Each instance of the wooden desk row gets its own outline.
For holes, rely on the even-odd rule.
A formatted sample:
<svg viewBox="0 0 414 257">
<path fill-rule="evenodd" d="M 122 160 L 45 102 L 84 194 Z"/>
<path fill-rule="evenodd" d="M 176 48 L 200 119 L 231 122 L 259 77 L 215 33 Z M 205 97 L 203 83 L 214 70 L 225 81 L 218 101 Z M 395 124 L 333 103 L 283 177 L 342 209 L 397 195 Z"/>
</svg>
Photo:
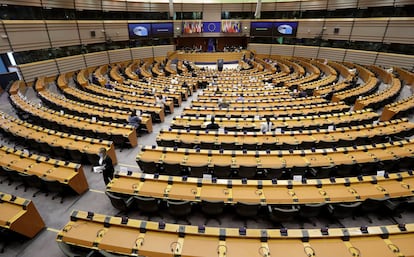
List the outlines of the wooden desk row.
<svg viewBox="0 0 414 257">
<path fill-rule="evenodd" d="M 28 238 L 32 238 L 36 236 L 45 226 L 44 222 L 32 201 L 12 195 L 0 192 L 0 227 L 2 227 L 15 232 Z"/>
<path fill-rule="evenodd" d="M 229 104 L 229 108 L 241 108 L 256 107 L 260 108 L 267 107 L 267 108 L 274 107 L 302 106 L 307 106 L 313 104 L 320 104 L 327 103 L 327 100 L 319 96 L 308 96 L 310 97 L 298 98 L 293 98 L 279 99 L 275 98 L 252 100 L 247 98 L 246 100 L 242 101 L 238 101 L 234 99 L 228 101 L 225 97 L 223 99 Z M 218 99 L 204 99 L 202 100 L 198 99 L 191 102 L 191 106 L 196 107 L 218 107 Z"/>
<path fill-rule="evenodd" d="M 4 132 L 9 133 L 16 137 L 28 140 L 32 143 L 37 144 L 46 144 L 52 148 L 59 148 L 65 150 L 78 152 L 83 155 L 90 155 L 96 158 L 100 148 L 106 148 L 109 155 L 115 165 L 117 162 L 114 145 L 112 141 L 101 140 L 90 138 L 72 135 L 53 130 L 48 129 L 30 124 L 21 120 L 8 115 L 0 111 L 1 120 L 0 121 L 0 127 Z"/>
<path fill-rule="evenodd" d="M 294 130 L 320 128 L 326 128 L 329 126 L 341 127 L 358 124 L 368 124 L 379 118 L 379 115 L 373 112 L 369 109 L 363 109 L 365 110 L 343 113 L 307 116 L 295 117 L 286 117 L 270 118 L 274 128 L 280 128 L 283 130 Z M 238 130 L 259 131 L 262 123 L 267 121 L 263 118 L 258 119 L 250 118 L 217 118 L 215 121 L 220 127 L 229 130 Z M 193 129 L 205 129 L 210 120 L 204 117 L 175 116 L 170 127 L 178 129 L 188 128 Z"/>
<path fill-rule="evenodd" d="M 404 99 L 397 102 L 392 103 L 385 106 L 381 115 L 380 120 L 384 121 L 385 120 L 389 120 L 396 116 L 396 115 L 400 115 L 406 112 L 410 111 L 414 109 L 414 95 Z"/>
<path fill-rule="evenodd" d="M 2 168 L 11 171 L 30 175 L 34 175 L 40 178 L 45 178 L 49 180 L 56 180 L 64 185 L 68 185 L 75 192 L 80 195 L 88 190 L 88 185 L 82 165 L 48 158 L 40 155 L 32 154 L 6 147 L 7 146 L 0 146 L 0 164 Z"/>
<path fill-rule="evenodd" d="M 48 90 L 41 89 L 43 90 L 38 91 L 38 96 L 41 98 L 42 102 L 51 108 L 56 110 L 60 112 L 62 110 L 66 113 L 72 114 L 73 115 L 91 118 L 94 117 L 100 120 L 109 122 L 127 124 L 130 113 L 129 111 L 117 110 L 115 109 L 92 105 L 83 103 L 66 98 L 53 93 Z M 143 125 L 148 133 L 152 133 L 153 128 L 152 125 L 152 119 L 150 114 L 142 114 L 140 117 Z"/>
<path fill-rule="evenodd" d="M 162 129 L 158 135 L 156 141 L 159 146 L 188 145 L 198 146 L 202 149 L 204 145 L 209 145 L 214 144 L 217 148 L 222 147 L 226 150 L 225 145 L 231 144 L 235 146 L 244 147 L 251 149 L 249 146 L 255 146 L 259 149 L 263 150 L 270 149 L 286 149 L 286 147 L 293 148 L 302 144 L 314 143 L 316 147 L 321 143 L 336 145 L 340 141 L 347 142 L 349 146 L 363 142 L 372 138 L 374 142 L 376 137 L 399 136 L 403 137 L 412 135 L 414 131 L 414 124 L 405 119 L 399 119 L 386 122 L 380 122 L 376 124 L 352 126 L 352 127 L 339 128 L 332 130 L 325 129 L 283 132 L 275 132 L 275 131 L 263 133 L 259 132 L 244 132 L 227 131 L 225 132 L 211 131 L 168 129 Z"/>
<path fill-rule="evenodd" d="M 268 150 L 264 151 L 238 150 L 212 150 L 175 148 L 169 147 L 143 146 L 135 159 L 144 172 L 155 172 L 145 170 L 146 164 L 178 164 L 184 167 L 198 167 L 207 166 L 213 168 L 213 174 L 217 167 L 228 167 L 228 169 L 237 169 L 241 167 L 256 167 L 260 169 L 280 170 L 302 168 L 317 168 L 334 166 L 339 165 L 347 165 L 360 164 L 362 165 L 384 161 L 396 161 L 406 157 L 414 157 L 414 140 L 406 140 L 374 145 L 361 145 L 357 146 L 306 150 Z"/>
<path fill-rule="evenodd" d="M 158 121 L 163 122 L 165 117 L 164 107 L 151 104 L 141 104 L 128 101 L 99 96 L 82 91 L 69 86 L 63 87 L 58 84 L 59 88 L 62 90 L 64 95 L 68 98 L 77 101 L 81 101 L 90 104 L 94 105 L 107 107 L 122 110 L 133 111 L 140 110 L 144 113 L 148 113 L 152 115 L 153 121 Z"/>
<path fill-rule="evenodd" d="M 342 102 L 338 102 L 334 103 L 330 102 L 329 103 L 315 104 L 304 106 L 293 106 L 271 107 L 236 108 L 236 107 L 231 108 L 209 107 L 187 107 L 183 109 L 182 115 L 187 116 L 203 116 L 212 115 L 218 117 L 249 117 L 260 116 L 271 117 L 294 116 L 308 116 L 312 115 L 338 113 L 342 112 L 346 112 L 350 110 L 350 106 L 349 106 Z"/>
<path fill-rule="evenodd" d="M 364 108 L 369 108 L 378 109 L 384 105 L 393 101 L 399 94 L 402 88 L 401 82 L 398 78 L 393 78 L 390 86 L 389 86 L 384 90 L 380 92 L 357 99 L 354 106 L 354 110 L 360 110 Z"/>
<path fill-rule="evenodd" d="M 116 84 L 112 82 L 111 83 L 118 92 L 125 92 L 134 95 L 134 94 L 139 95 L 144 95 L 145 92 L 148 92 L 153 93 L 147 89 L 141 89 L 135 86 L 134 84 L 130 83 L 129 86 L 125 84 L 120 84 L 118 83 Z M 155 94 L 161 94 L 166 97 L 174 100 L 174 106 L 178 106 L 177 107 L 181 106 L 183 97 L 182 98 L 182 94 L 174 89 L 170 90 L 169 92 L 165 92 L 160 89 L 155 91 Z"/>
<path fill-rule="evenodd" d="M 191 177 L 168 176 L 164 175 L 154 176 L 154 174 L 118 172 L 115 177 L 107 186 L 107 191 L 129 196 L 151 197 L 169 200 L 184 200 L 199 203 L 203 201 L 219 201 L 232 205 L 239 202 L 264 205 L 275 205 L 292 204 L 296 205 L 326 203 L 361 202 L 367 199 L 372 199 L 410 197 L 414 196 L 414 177 L 412 172 L 390 173 L 387 178 L 376 176 L 364 176 L 359 179 L 355 177 L 328 179 L 309 179 L 304 182 L 289 180 L 259 180 L 219 179 L 215 180 Z"/>
<path fill-rule="evenodd" d="M 81 89 L 87 92 L 98 96 L 107 97 L 115 99 L 121 99 L 121 96 L 127 101 L 131 102 L 135 104 L 144 104 L 145 108 L 146 108 L 147 103 L 149 106 L 157 104 L 156 103 L 156 101 L 155 96 L 151 96 L 135 95 L 132 93 L 128 93 L 124 92 L 116 91 L 116 87 L 115 85 L 115 90 L 110 90 L 103 87 L 92 84 L 89 84 L 84 87 Z M 174 103 L 173 99 L 169 98 L 167 98 L 165 104 L 164 104 L 169 110 L 172 114 L 174 111 Z"/>
<path fill-rule="evenodd" d="M 187 100 L 188 97 L 193 93 L 193 89 L 191 85 L 190 84 L 188 88 L 181 87 L 177 85 L 174 85 L 172 90 L 169 91 L 171 92 L 164 92 L 165 87 L 168 86 L 169 88 L 172 86 L 171 83 L 166 84 L 162 83 L 155 82 L 153 81 L 146 83 L 129 79 L 124 82 L 124 86 L 119 87 L 120 90 L 126 90 L 125 87 L 128 87 L 141 93 L 142 92 L 147 91 L 152 92 L 153 89 L 155 89 L 155 93 L 162 94 L 167 96 L 171 98 L 177 99 L 177 101 L 182 101 Z"/>
<path fill-rule="evenodd" d="M 351 89 L 352 85 L 350 82 L 352 80 L 344 80 L 339 83 L 326 86 L 316 89 L 313 90 L 313 95 L 316 96 L 323 96 L 328 94 L 331 92 L 338 93 L 347 90 Z"/>
<path fill-rule="evenodd" d="M 70 245 L 130 256 L 155 256 L 209 257 L 216 256 L 220 257 L 261 256 L 295 256 L 299 257 L 320 256 L 332 256 L 332 252 L 337 256 L 393 257 L 398 256 L 414 256 L 412 242 L 414 238 L 414 224 L 369 227 L 365 231 L 359 228 L 331 228 L 326 235 L 319 229 L 291 229 L 287 230 L 267 229 L 248 229 L 208 227 L 184 225 L 128 219 L 81 211 L 74 211 L 71 215 L 70 220 L 57 235 L 57 242 Z"/>
<path fill-rule="evenodd" d="M 64 127 L 68 130 L 72 130 L 76 134 L 85 135 L 89 132 L 94 134 L 100 138 L 105 139 L 124 144 L 127 143 L 132 147 L 137 146 L 137 134 L 135 128 L 126 124 L 119 124 L 100 121 L 94 121 L 91 119 L 61 113 L 44 107 L 40 107 L 25 100 L 21 94 L 10 95 L 13 106 L 25 113 L 29 114 L 37 120 L 39 125 L 44 121 L 47 123 L 52 123 L 56 125 L 56 127 Z"/>
<path fill-rule="evenodd" d="M 379 85 L 379 81 L 372 72 L 365 68 L 359 65 L 355 64 L 349 64 L 357 68 L 359 77 L 364 81 L 364 84 L 360 86 L 347 90 L 336 93 L 333 95 L 332 100 L 333 102 L 340 101 L 344 101 L 348 103 L 354 103 L 357 97 L 368 95 L 377 90 Z"/>
</svg>

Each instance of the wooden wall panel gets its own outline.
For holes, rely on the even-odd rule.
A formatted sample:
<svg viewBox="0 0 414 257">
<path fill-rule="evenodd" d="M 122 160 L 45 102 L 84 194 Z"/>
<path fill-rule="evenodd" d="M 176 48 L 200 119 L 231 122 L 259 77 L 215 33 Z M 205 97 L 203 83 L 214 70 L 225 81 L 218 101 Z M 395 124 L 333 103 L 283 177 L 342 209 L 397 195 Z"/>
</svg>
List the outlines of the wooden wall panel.
<svg viewBox="0 0 414 257">
<path fill-rule="evenodd" d="M 374 0 L 359 0 L 358 5 L 359 8 L 371 7 L 388 6 L 393 6 L 394 4 L 394 0 L 380 0 L 382 1 Z"/>
<path fill-rule="evenodd" d="M 109 62 L 108 55 L 107 51 L 101 51 L 103 52 L 92 53 L 86 54 L 84 55 L 86 62 L 87 67 L 93 67 L 102 65 L 110 63 Z"/>
<path fill-rule="evenodd" d="M 126 1 L 124 0 L 117 0 L 119 1 L 113 0 L 102 0 L 102 10 L 107 11 L 127 11 L 126 5 Z"/>
<path fill-rule="evenodd" d="M 320 47 L 318 56 L 316 57 L 335 61 L 341 62 L 345 59 L 344 58 L 346 50 L 344 49 L 338 48 Z"/>
<path fill-rule="evenodd" d="M 264 3 L 262 2 L 261 12 L 262 11 L 275 11 L 276 9 L 276 3 Z"/>
<path fill-rule="evenodd" d="M 351 40 L 356 41 L 363 41 L 380 42 L 382 39 L 385 32 L 385 30 L 387 23 L 387 19 L 381 19 L 375 18 L 377 19 L 355 19 L 354 27 L 352 32 L 351 39 Z"/>
<path fill-rule="evenodd" d="M 342 9 L 347 8 L 356 8 L 357 6 L 358 0 L 329 0 L 328 3 L 328 10 Z"/>
<path fill-rule="evenodd" d="M 73 56 L 61 58 L 57 58 L 56 61 L 59 68 L 59 70 L 61 74 L 69 72 L 75 71 L 86 68 L 84 59 L 82 55 L 75 55 L 77 56 Z"/>
<path fill-rule="evenodd" d="M 8 38 L 7 37 L 6 31 L 4 29 L 2 24 L 0 24 L 0 53 L 5 53 L 11 51 L 11 50 Z"/>
<path fill-rule="evenodd" d="M 104 30 L 103 22 L 101 21 L 78 21 L 79 31 L 81 39 L 82 44 L 87 44 L 105 42 L 105 36 L 103 32 Z M 94 38 L 91 34 L 91 30 L 95 32 L 95 36 Z"/>
<path fill-rule="evenodd" d="M 114 50 L 108 51 L 109 57 L 109 63 L 121 62 L 125 61 L 132 60 L 132 56 L 131 53 L 130 48 L 126 48 L 128 49 L 124 49 Z"/>
<path fill-rule="evenodd" d="M 394 5 L 397 6 L 412 5 L 413 5 L 413 1 L 411 0 L 395 0 L 395 1 Z"/>
<path fill-rule="evenodd" d="M 206 21 L 217 21 L 221 20 L 221 5 L 219 4 L 207 4 L 203 6 L 203 20 Z"/>
<path fill-rule="evenodd" d="M 111 39 L 113 41 L 124 41 L 129 39 L 128 30 L 128 25 L 127 21 L 105 21 L 104 23 L 104 27 L 107 38 L 107 39 Z"/>
<path fill-rule="evenodd" d="M 169 51 L 170 52 L 171 52 L 175 50 L 175 46 L 173 45 L 164 45 L 162 46 L 155 46 L 153 47 L 154 57 L 166 57 Z"/>
<path fill-rule="evenodd" d="M 302 11 L 313 10 L 324 10 L 327 8 L 327 4 L 328 0 L 314 0 L 310 1 L 302 1 L 301 4 L 301 9 Z"/>
<path fill-rule="evenodd" d="M 323 39 L 331 39 L 344 40 L 348 40 L 351 32 L 352 27 L 353 19 L 327 19 L 325 23 L 326 30 L 324 30 L 323 37 Z M 334 30 L 338 27 L 339 31 L 338 33 L 334 33 Z"/>
<path fill-rule="evenodd" d="M 41 1 L 39 0 L 5 0 L 0 2 L 2 3 L 1 4 L 13 5 L 17 5 L 34 6 L 41 7 Z"/>
<path fill-rule="evenodd" d="M 154 2 L 150 4 L 150 8 L 152 12 L 169 12 L 169 4 L 167 3 L 154 3 Z"/>
<path fill-rule="evenodd" d="M 293 50 L 295 46 L 291 45 L 282 45 L 272 44 L 271 47 L 270 55 L 275 55 L 292 56 L 293 54 Z"/>
<path fill-rule="evenodd" d="M 347 62 L 353 62 L 358 64 L 367 65 L 374 64 L 376 58 L 377 52 L 371 51 L 350 50 L 349 50 L 346 51 L 345 60 Z"/>
<path fill-rule="evenodd" d="M 76 23 L 76 21 L 46 21 L 47 27 L 52 45 L 54 47 L 66 46 L 75 45 L 80 45 L 81 43 Z"/>
<path fill-rule="evenodd" d="M 72 0 L 71 1 L 65 0 L 42 0 L 41 2 L 43 5 L 43 7 L 50 8 L 61 8 L 74 9 L 74 1 Z"/>
<path fill-rule="evenodd" d="M 75 0 L 75 8 L 78 10 L 102 10 L 102 8 L 101 1 L 91 0 L 87 1 L 81 0 Z"/>
<path fill-rule="evenodd" d="M 394 66 L 396 66 L 404 68 L 410 70 L 414 68 L 414 56 L 412 55 L 390 54 L 392 53 L 379 53 L 375 64 L 378 65 L 384 66 L 388 68 Z"/>
<path fill-rule="evenodd" d="M 413 44 L 414 40 L 414 18 L 391 18 L 389 24 L 384 40 L 385 43 L 394 43 Z"/>
<path fill-rule="evenodd" d="M 221 9 L 221 11 L 235 12 L 239 12 L 243 11 L 243 6 L 246 4 L 229 3 L 224 3 L 226 4 L 222 4 Z"/>
<path fill-rule="evenodd" d="M 55 60 L 47 60 L 45 61 L 37 62 L 20 65 L 18 66 L 25 81 L 26 82 L 33 82 L 36 77 L 41 76 L 49 77 L 54 76 L 58 74 L 58 71 Z"/>
<path fill-rule="evenodd" d="M 146 47 L 143 47 L 131 48 L 132 56 L 134 60 L 139 59 L 152 58 L 154 57 L 153 52 L 153 48 L 150 46 Z"/>
<path fill-rule="evenodd" d="M 293 55 L 296 56 L 310 58 L 317 58 L 318 50 L 319 47 L 307 46 L 295 46 L 294 52 Z"/>
<path fill-rule="evenodd" d="M 190 4 L 180 3 L 174 3 L 174 10 L 176 11 L 178 10 L 182 12 L 198 12 L 203 11 L 203 4 L 197 3 Z M 202 17 L 205 18 L 205 17 L 206 16 Z"/>
<path fill-rule="evenodd" d="M 258 54 L 269 56 L 270 54 L 271 45 L 269 44 L 263 44 L 249 43 L 247 49 L 251 51 L 255 51 Z"/>
<path fill-rule="evenodd" d="M 127 7 L 128 11 L 135 12 L 140 12 L 144 11 L 148 12 L 151 11 L 151 4 L 149 3 L 130 2 L 129 2 L 127 2 Z"/>
<path fill-rule="evenodd" d="M 50 48 L 49 40 L 44 21 L 32 21 L 28 22 L 24 21 L 14 21 L 4 20 L 3 22 L 6 28 L 8 35 L 10 41 L 12 45 L 14 51 L 19 51 L 34 50 L 39 49 Z"/>
<path fill-rule="evenodd" d="M 294 1 L 290 2 L 277 2 L 276 5 L 276 10 L 281 11 L 289 11 L 300 10 L 300 5 L 301 5 L 300 1 Z"/>
<path fill-rule="evenodd" d="M 299 21 L 297 33 L 297 38 L 315 38 L 315 37 L 320 35 L 322 31 L 323 23 L 323 19 L 303 19 Z"/>
</svg>

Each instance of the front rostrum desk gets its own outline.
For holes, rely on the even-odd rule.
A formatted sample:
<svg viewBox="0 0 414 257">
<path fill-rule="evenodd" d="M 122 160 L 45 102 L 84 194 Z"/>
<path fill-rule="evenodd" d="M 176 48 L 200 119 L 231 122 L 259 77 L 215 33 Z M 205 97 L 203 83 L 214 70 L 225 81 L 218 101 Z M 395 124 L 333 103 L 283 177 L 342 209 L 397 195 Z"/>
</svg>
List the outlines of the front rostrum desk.
<svg viewBox="0 0 414 257">
<path fill-rule="evenodd" d="M 88 190 L 88 184 L 84 174 L 83 167 L 79 164 L 62 161 L 34 154 L 26 153 L 26 152 L 6 147 L 7 146 L 0 146 L 0 166 L 5 170 L 12 172 L 16 172 L 28 175 L 34 175 L 40 178 L 44 178 L 50 180 L 56 180 L 62 184 L 62 186 L 67 185 L 75 192 L 80 195 Z M 0 171 L 1 174 L 4 171 Z"/>
<path fill-rule="evenodd" d="M 221 201 L 227 204 L 235 204 L 239 202 L 265 205 L 272 204 L 308 204 L 325 202 L 330 203 L 353 202 L 363 201 L 370 198 L 378 199 L 408 197 L 413 196 L 414 180 L 412 171 L 389 174 L 385 176 L 368 176 L 343 178 L 319 179 L 309 179 L 305 181 L 284 180 L 222 179 L 206 179 L 190 177 L 169 176 L 140 173 L 132 173 L 118 172 L 115 177 L 107 186 L 107 191 L 124 195 L 133 196 L 151 197 L 169 200 L 185 200 L 197 203 L 203 201 Z"/>
<path fill-rule="evenodd" d="M 32 238 L 46 226 L 32 201 L 18 197 L 8 194 L 0 192 L 0 227 L 9 230 L 13 231 L 28 238 Z"/>
<path fill-rule="evenodd" d="M 414 224 L 407 224 L 383 226 L 319 229 L 264 229 L 224 228 L 184 225 L 137 220 L 124 217 L 116 217 L 81 211 L 73 211 L 69 221 L 58 234 L 57 243 L 89 249 L 98 250 L 103 253 L 114 253 L 129 256 L 140 256 L 163 257 L 170 256 L 193 257 L 228 257 L 255 256 L 259 257 L 268 256 L 280 257 L 285 256 L 305 257 L 314 256 L 346 256 L 379 257 L 414 256 L 413 242 L 414 238 Z"/>
</svg>

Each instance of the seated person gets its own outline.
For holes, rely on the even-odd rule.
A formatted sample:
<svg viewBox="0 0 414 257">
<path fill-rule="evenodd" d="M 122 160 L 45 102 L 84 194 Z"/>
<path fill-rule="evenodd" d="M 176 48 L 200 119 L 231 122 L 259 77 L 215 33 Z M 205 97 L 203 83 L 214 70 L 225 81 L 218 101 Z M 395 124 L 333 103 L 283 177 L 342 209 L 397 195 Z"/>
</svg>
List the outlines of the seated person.
<svg viewBox="0 0 414 257">
<path fill-rule="evenodd" d="M 269 117 L 267 117 L 266 120 L 266 122 L 262 122 L 261 125 L 260 131 L 263 133 L 270 132 L 272 129 L 273 124 L 272 123 Z"/>
<path fill-rule="evenodd" d="M 113 85 L 108 82 L 105 84 L 105 88 L 108 89 L 112 89 L 115 87 Z"/>
<path fill-rule="evenodd" d="M 216 122 L 215 124 L 215 120 L 213 116 L 211 119 L 211 123 L 209 123 L 206 127 L 206 129 L 211 130 L 215 130 L 219 129 L 219 126 Z"/>
<path fill-rule="evenodd" d="M 136 112 L 131 111 L 131 112 L 128 118 L 128 124 L 132 126 L 136 129 L 138 129 L 141 123 L 141 118 L 137 116 L 137 112 L 138 113 L 141 111 L 136 111 Z"/>
<path fill-rule="evenodd" d="M 237 101 L 244 101 L 244 95 L 242 94 L 240 94 L 236 100 Z"/>
<path fill-rule="evenodd" d="M 164 96 L 160 95 L 159 95 L 155 97 L 156 103 L 157 106 L 164 107 L 164 106 L 166 103 L 166 98 Z"/>
<path fill-rule="evenodd" d="M 305 90 L 303 90 L 299 92 L 298 97 L 307 97 L 307 94 Z"/>
<path fill-rule="evenodd" d="M 218 107 L 221 108 L 228 108 L 230 105 L 227 101 L 226 99 L 220 98 L 218 100 Z"/>
</svg>

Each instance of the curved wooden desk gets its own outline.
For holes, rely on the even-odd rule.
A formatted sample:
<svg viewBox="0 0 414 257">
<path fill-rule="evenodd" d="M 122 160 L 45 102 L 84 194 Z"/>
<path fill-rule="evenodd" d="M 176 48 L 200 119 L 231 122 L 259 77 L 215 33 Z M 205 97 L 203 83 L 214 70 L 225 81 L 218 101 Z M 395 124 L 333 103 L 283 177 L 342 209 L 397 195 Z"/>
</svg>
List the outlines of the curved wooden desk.
<svg viewBox="0 0 414 257">
<path fill-rule="evenodd" d="M 217 149 L 222 146 L 222 143 L 233 143 L 235 147 L 250 149 L 252 148 L 248 146 L 255 146 L 259 149 L 263 150 L 268 149 L 281 149 L 292 148 L 301 144 L 314 143 L 316 147 L 320 143 L 332 143 L 332 146 L 342 140 L 341 146 L 346 142 L 350 146 L 366 139 L 374 139 L 375 137 L 398 136 L 410 136 L 414 130 L 414 123 L 408 122 L 408 119 L 399 119 L 386 122 L 380 122 L 374 125 L 363 125 L 341 128 L 330 130 L 325 129 L 301 131 L 292 131 L 288 133 L 278 133 L 274 131 L 265 133 L 257 132 L 238 132 L 230 131 L 226 132 L 210 131 L 202 131 L 171 129 L 162 129 L 156 138 L 158 146 L 170 146 L 171 142 L 179 147 L 182 144 L 198 145 L 202 149 L 204 143 L 214 143 Z"/>
<path fill-rule="evenodd" d="M 401 113 L 414 109 L 414 95 L 407 98 L 401 100 L 397 102 L 392 103 L 385 106 L 381 115 L 380 120 L 383 121 L 389 120 L 393 118 L 395 116 Z"/>
<path fill-rule="evenodd" d="M 81 211 L 73 211 L 70 220 L 57 235 L 57 242 L 90 249 L 94 249 L 131 256 L 147 256 L 162 257 L 171 256 L 194 257 L 209 257 L 272 256 L 278 257 L 285 256 L 305 257 L 314 256 L 332 256 L 332 252 L 337 256 L 358 256 L 377 257 L 414 256 L 412 245 L 414 237 L 414 224 L 407 224 L 400 227 L 396 225 L 368 227 L 365 234 L 360 228 L 330 228 L 325 236 L 320 229 L 291 229 L 287 230 L 267 229 L 252 229 L 240 230 L 236 228 L 201 227 L 185 225 L 159 223 L 147 221 L 128 219 L 126 224 L 122 224 L 122 218 L 103 215 Z"/>
<path fill-rule="evenodd" d="M 56 180 L 65 185 L 68 185 L 75 192 L 80 195 L 88 190 L 88 184 L 84 174 L 83 167 L 79 164 L 62 161 L 38 155 L 25 153 L 19 150 L 12 149 L 5 146 L 0 147 L 0 165 L 5 169 L 21 173 L 38 176 L 40 178 L 46 178 L 50 180 Z"/>
<path fill-rule="evenodd" d="M 45 143 L 52 147 L 56 147 L 68 150 L 69 151 L 77 151 L 83 154 L 97 156 L 100 148 L 106 148 L 109 156 L 112 158 L 113 164 L 117 164 L 117 160 L 114 145 L 112 141 L 100 140 L 92 138 L 83 137 L 71 135 L 53 130 L 46 129 L 42 127 L 36 126 L 13 117 L 1 112 L 0 113 L 1 118 L 0 123 L 0 127 L 5 131 L 12 134 L 17 137 L 32 140 L 39 143 Z"/>
<path fill-rule="evenodd" d="M 214 169 L 215 166 L 228 166 L 234 169 L 241 167 L 255 167 L 263 169 L 271 169 L 275 170 L 292 169 L 304 167 L 318 168 L 344 164 L 346 165 L 361 164 L 367 164 L 382 161 L 396 161 L 405 157 L 414 157 L 414 141 L 409 139 L 401 141 L 396 141 L 391 143 L 379 144 L 375 146 L 371 145 L 364 145 L 349 147 L 342 147 L 334 149 L 292 150 L 243 151 L 239 150 L 205 150 L 163 147 L 149 146 L 143 146 L 136 159 L 137 163 L 142 167 L 147 163 L 153 163 L 163 165 L 164 163 L 171 164 L 179 164 L 185 167 L 199 167 L 206 165 Z M 148 171 L 141 169 L 145 172 L 156 172 L 154 171 Z"/>
<path fill-rule="evenodd" d="M 370 124 L 380 116 L 369 109 L 363 109 L 365 110 L 344 113 L 321 115 L 294 117 L 287 117 L 271 118 L 274 127 L 284 130 L 297 130 L 315 128 L 326 128 L 329 126 L 333 125 L 337 127 L 342 127 L 357 123 L 360 124 Z M 230 130 L 240 130 L 259 131 L 260 129 L 261 123 L 266 121 L 265 119 L 243 118 L 218 118 L 214 121 L 221 127 Z M 180 129 L 186 128 L 197 129 L 205 129 L 207 124 L 210 123 L 210 119 L 203 117 L 175 116 L 170 127 Z"/>
<path fill-rule="evenodd" d="M 44 107 L 39 107 L 24 100 L 20 94 L 10 95 L 10 99 L 16 108 L 35 117 L 40 120 L 55 124 L 60 127 L 63 126 L 70 130 L 70 129 L 78 131 L 79 134 L 85 135 L 89 131 L 95 134 L 101 138 L 109 139 L 119 142 L 118 138 L 123 138 L 122 143 L 128 143 L 132 147 L 137 146 L 137 136 L 135 128 L 129 125 L 123 124 L 118 124 L 99 121 L 94 121 L 88 118 L 78 117 L 61 113 Z"/>
<path fill-rule="evenodd" d="M 31 238 L 35 237 L 45 226 L 45 224 L 32 201 L 12 195 L 0 192 L 0 227 L 16 232 L 26 237 Z"/>
<path fill-rule="evenodd" d="M 414 196 L 413 188 L 414 184 L 414 176 L 411 172 L 390 173 L 388 178 L 375 176 L 364 176 L 359 179 L 355 177 L 330 179 L 308 179 L 305 183 L 291 180 L 258 180 L 218 179 L 214 181 L 200 178 L 172 176 L 148 174 L 117 172 L 114 179 L 107 186 L 107 191 L 132 196 L 152 197 L 169 200 L 185 200 L 198 203 L 203 200 L 212 201 L 222 201 L 227 204 L 234 204 L 238 202 L 262 204 L 260 205 L 306 204 L 326 202 L 330 203 L 353 202 L 363 201 L 370 198 L 383 198 L 387 197 L 394 198 Z"/>
</svg>

